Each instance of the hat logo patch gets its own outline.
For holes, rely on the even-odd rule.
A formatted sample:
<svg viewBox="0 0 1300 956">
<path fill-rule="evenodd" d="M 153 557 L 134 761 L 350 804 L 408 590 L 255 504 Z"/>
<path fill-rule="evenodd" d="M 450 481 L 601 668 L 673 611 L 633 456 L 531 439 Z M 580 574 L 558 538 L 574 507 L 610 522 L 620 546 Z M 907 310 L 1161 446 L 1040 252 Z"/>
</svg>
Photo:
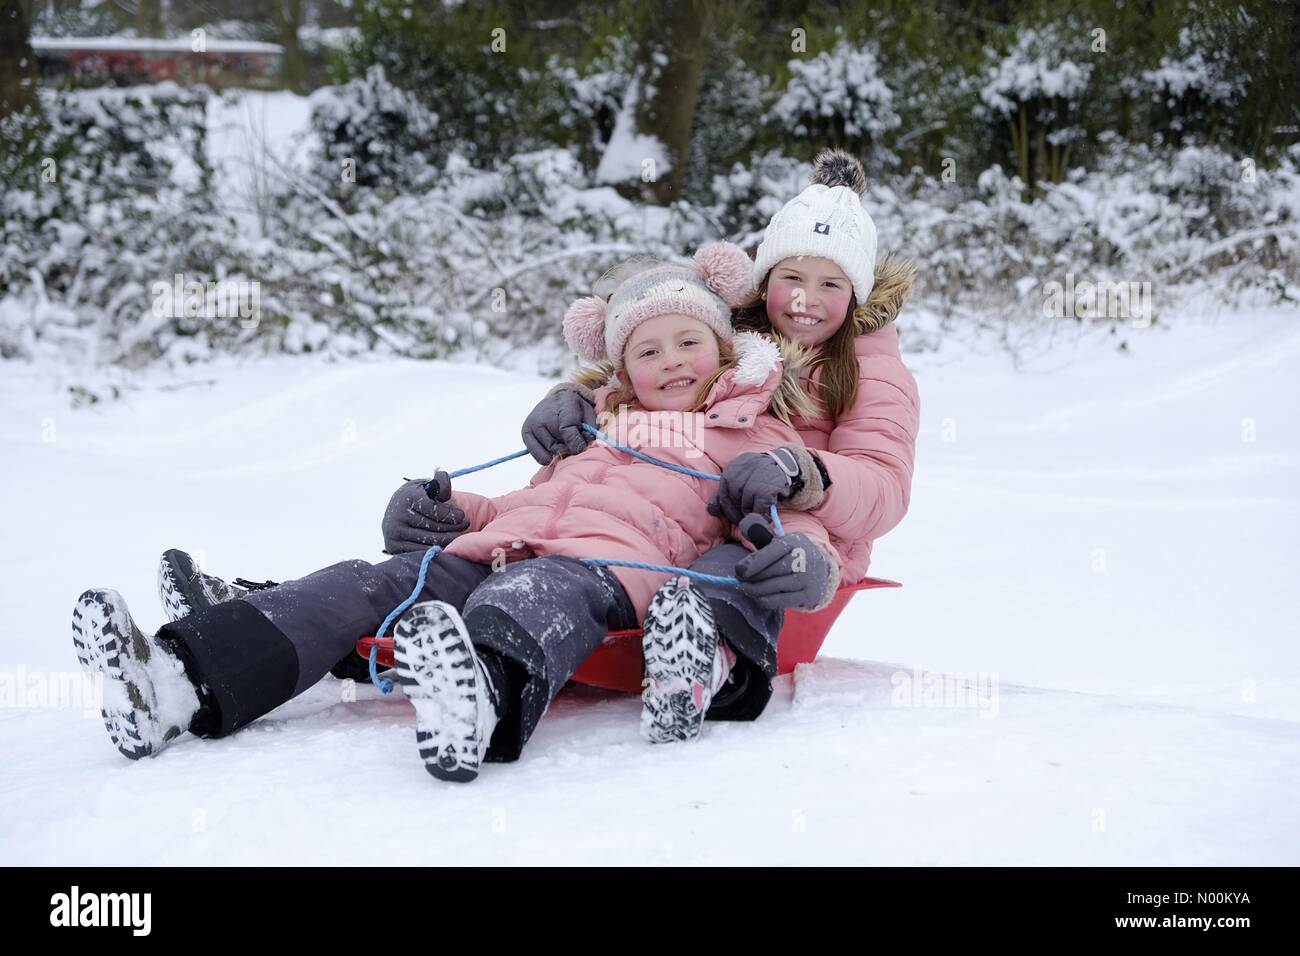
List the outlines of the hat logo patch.
<svg viewBox="0 0 1300 956">
<path fill-rule="evenodd" d="M 814 226 L 814 231 L 816 234 L 829 235 L 830 229 L 829 223 L 817 222 Z"/>
</svg>

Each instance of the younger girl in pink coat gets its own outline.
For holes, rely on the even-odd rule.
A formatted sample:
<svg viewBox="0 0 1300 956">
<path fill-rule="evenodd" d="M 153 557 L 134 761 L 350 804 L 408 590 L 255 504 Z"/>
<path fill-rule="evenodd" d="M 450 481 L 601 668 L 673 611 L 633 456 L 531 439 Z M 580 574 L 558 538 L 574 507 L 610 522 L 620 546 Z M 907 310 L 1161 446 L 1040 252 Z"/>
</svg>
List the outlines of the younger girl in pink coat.
<svg viewBox="0 0 1300 956">
<path fill-rule="evenodd" d="M 452 557 L 503 566 L 471 595 L 462 614 L 442 601 L 416 607 L 394 630 L 396 671 L 416 706 L 423 753 L 432 774 L 450 779 L 470 779 L 492 744 L 514 756 L 557 690 L 610 630 L 642 625 L 646 668 L 642 729 L 653 743 L 696 737 L 711 699 L 729 675 L 735 656 L 716 636 L 709 605 L 687 582 L 662 572 L 629 567 L 628 563 L 685 567 L 727 538 L 731 523 L 708 508 L 722 470 L 746 449 L 798 444 L 796 431 L 767 410 L 778 393 L 801 409 L 797 363 L 787 369 L 774 342 L 753 332 L 734 337 L 729 312 L 748 287 L 749 258 L 733 244 L 717 243 L 699 250 L 693 269 L 648 262 L 624 277 L 607 302 L 594 296 L 575 303 L 565 316 L 565 336 L 581 358 L 611 361 L 618 377 L 600 395 L 604 436 L 577 455 L 556 457 L 524 488 L 493 499 L 458 491 L 449 495 L 470 525 L 445 547 Z M 799 587 L 810 610 L 828 604 L 839 582 L 838 557 L 819 521 L 792 510 L 779 547 L 735 571 L 747 585 Z M 616 609 L 582 622 L 596 589 L 614 593 L 595 605 Z M 477 686 L 472 714 L 461 681 Z M 652 455 L 655 463 L 633 454 L 629 448 Z M 592 562 L 617 562 L 608 572 Z M 701 633 L 714 641 L 701 647 Z"/>
</svg>

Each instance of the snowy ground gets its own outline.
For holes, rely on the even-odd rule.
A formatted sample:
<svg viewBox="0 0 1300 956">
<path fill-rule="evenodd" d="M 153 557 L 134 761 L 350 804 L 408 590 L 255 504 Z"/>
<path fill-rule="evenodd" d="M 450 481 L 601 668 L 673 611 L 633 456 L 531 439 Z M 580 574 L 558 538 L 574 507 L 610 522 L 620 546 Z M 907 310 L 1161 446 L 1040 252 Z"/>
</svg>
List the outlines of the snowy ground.
<svg viewBox="0 0 1300 956">
<path fill-rule="evenodd" d="M 839 622 L 818 662 L 781 681 L 770 709 L 756 724 L 710 725 L 698 744 L 654 749 L 637 737 L 638 700 L 581 689 L 561 695 L 519 764 L 490 766 L 473 786 L 439 785 L 416 758 L 409 704 L 364 688 L 348 703 L 332 678 L 228 740 L 185 740 L 151 761 L 128 763 L 111 748 L 98 718 L 73 697 L 43 705 L 30 695 L 77 674 L 68 631 L 72 601 L 87 586 L 121 589 L 144 627 L 162 623 L 153 588 L 157 554 L 184 546 L 225 576 L 289 578 L 344 557 L 379 557 L 382 506 L 402 476 L 480 461 L 518 446 L 518 420 L 548 383 L 480 366 L 388 361 L 329 366 L 303 360 L 205 366 L 172 378 L 156 373 L 117 405 L 73 412 L 36 371 L 0 365 L 0 607 L 0 690 L 0 863 L 519 863 L 1300 864 L 1300 592 L 1293 581 L 1300 538 L 1300 328 L 1295 311 L 1209 317 L 1175 332 L 1130 333 L 1128 354 L 1091 339 L 1014 373 L 1003 356 L 935 355 L 915 360 L 924 414 L 912 512 L 878 547 L 872 573 L 904 581 L 904 589 L 861 594 Z M 900 689 L 945 673 L 985 692 L 906 706 Z M 518 485 L 531 469 L 517 461 L 466 480 L 487 493 Z"/>
</svg>

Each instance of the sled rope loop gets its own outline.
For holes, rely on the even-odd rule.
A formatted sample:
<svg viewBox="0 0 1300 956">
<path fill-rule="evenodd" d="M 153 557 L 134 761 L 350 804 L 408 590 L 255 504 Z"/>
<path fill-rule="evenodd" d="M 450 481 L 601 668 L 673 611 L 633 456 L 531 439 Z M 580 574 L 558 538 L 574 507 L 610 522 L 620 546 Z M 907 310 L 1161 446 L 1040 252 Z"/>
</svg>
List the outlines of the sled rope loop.
<svg viewBox="0 0 1300 956">
<path fill-rule="evenodd" d="M 584 563 L 594 566 L 615 566 L 680 575 L 695 580 L 729 586 L 740 586 L 740 581 L 735 577 L 706 574 L 679 567 L 613 559 L 583 558 Z M 659 459 L 614 440 L 593 426 L 585 422 L 580 426 L 596 438 L 621 451 L 660 467 L 705 480 L 720 481 L 722 476 L 694 469 Z M 388 614 L 374 636 L 381 639 L 391 624 L 414 603 L 424 587 L 430 562 L 442 549 L 436 545 L 429 548 L 423 556 L 416 584 L 411 593 Z M 461 477 L 527 455 L 529 450 L 525 449 L 476 465 L 467 467 L 448 473 L 449 478 Z M 394 684 L 391 680 L 379 678 L 377 668 L 378 643 L 370 647 L 369 662 L 369 675 L 373 684 L 385 694 L 391 693 Z M 776 506 L 771 505 L 770 514 L 777 536 L 784 536 L 784 531 L 778 516 Z"/>
</svg>

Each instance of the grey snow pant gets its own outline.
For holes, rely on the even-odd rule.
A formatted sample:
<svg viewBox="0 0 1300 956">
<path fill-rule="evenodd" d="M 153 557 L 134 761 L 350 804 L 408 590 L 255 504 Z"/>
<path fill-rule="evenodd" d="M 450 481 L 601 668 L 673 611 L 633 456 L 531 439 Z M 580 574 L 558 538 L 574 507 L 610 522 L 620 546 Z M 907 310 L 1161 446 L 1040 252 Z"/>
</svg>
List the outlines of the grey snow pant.
<svg viewBox="0 0 1300 956">
<path fill-rule="evenodd" d="M 610 570 L 589 566 L 572 557 L 550 556 L 507 564 L 501 571 L 490 574 L 466 601 L 463 618 L 476 649 L 489 649 L 504 659 L 507 675 L 501 718 L 493 734 L 486 759 L 490 761 L 516 760 L 549 705 L 583 661 L 601 645 L 609 631 L 636 628 L 637 615 L 621 584 Z"/>
<path fill-rule="evenodd" d="M 192 680 L 207 686 L 209 697 L 190 729 L 201 736 L 226 736 L 313 686 L 366 635 L 373 635 L 390 611 L 409 596 L 415 585 L 424 551 L 415 551 L 375 564 L 362 560 L 343 561 L 307 575 L 195 613 L 161 628 L 157 637 L 174 642 Z M 443 600 L 460 609 L 473 590 L 491 573 L 490 567 L 440 553 L 431 561 L 419 600 Z"/>
<path fill-rule="evenodd" d="M 373 634 L 391 610 L 408 597 L 417 582 L 422 550 L 374 564 L 361 560 L 344 561 L 308 575 L 201 611 L 163 627 L 157 635 L 175 646 L 192 680 L 208 687 L 206 703 L 189 729 L 203 736 L 226 736 L 313 686 L 365 635 Z M 611 629 L 635 628 L 636 614 L 614 574 L 570 558 L 546 557 L 509 564 L 499 571 L 440 552 L 430 562 L 424 586 L 416 601 L 443 600 L 460 610 L 476 648 L 494 651 L 503 665 L 502 716 L 491 742 L 488 760 L 515 760 L 554 696 Z"/>
</svg>

